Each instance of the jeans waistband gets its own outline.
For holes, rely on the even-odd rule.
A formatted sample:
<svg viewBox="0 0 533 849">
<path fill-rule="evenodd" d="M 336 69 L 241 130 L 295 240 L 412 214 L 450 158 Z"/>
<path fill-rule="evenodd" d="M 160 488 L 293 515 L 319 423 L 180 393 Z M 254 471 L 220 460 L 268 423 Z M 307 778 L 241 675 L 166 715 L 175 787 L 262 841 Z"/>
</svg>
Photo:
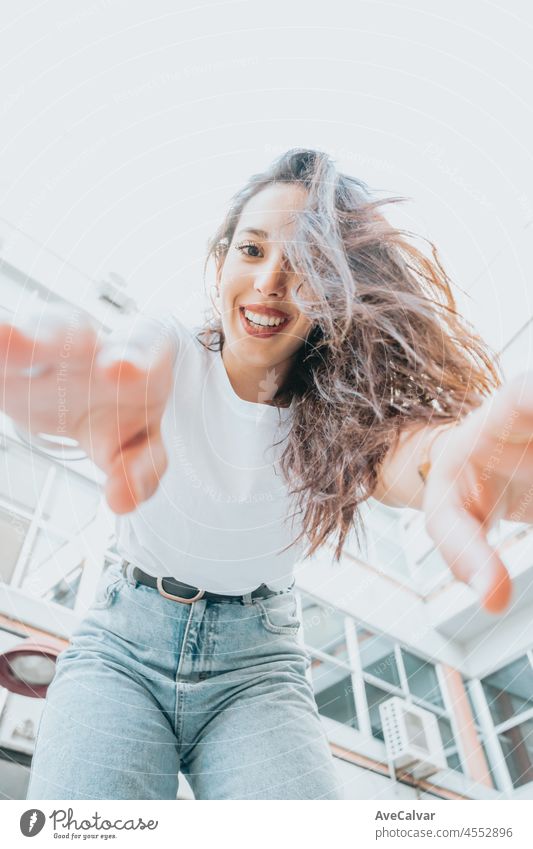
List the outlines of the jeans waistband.
<svg viewBox="0 0 533 849">
<path fill-rule="evenodd" d="M 251 592 L 239 595 L 219 594 L 194 587 L 169 576 L 162 578 L 150 575 L 138 567 L 124 559 L 121 565 L 121 570 L 124 576 L 130 575 L 133 580 L 155 589 L 164 597 L 177 602 L 191 604 L 202 599 L 211 602 L 233 603 L 249 604 L 259 598 L 267 598 L 281 594 L 287 590 L 276 591 L 271 589 L 264 583 Z M 287 589 L 292 589 L 294 583 Z"/>
</svg>

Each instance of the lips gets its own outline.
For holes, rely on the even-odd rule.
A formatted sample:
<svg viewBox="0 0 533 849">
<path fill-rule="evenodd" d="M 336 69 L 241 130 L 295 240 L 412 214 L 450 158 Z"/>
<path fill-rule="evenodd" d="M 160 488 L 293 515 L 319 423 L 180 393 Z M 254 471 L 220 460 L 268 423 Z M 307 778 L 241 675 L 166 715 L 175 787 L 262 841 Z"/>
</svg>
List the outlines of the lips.
<svg viewBox="0 0 533 849">
<path fill-rule="evenodd" d="M 245 309 L 251 312 L 271 317 L 287 319 L 291 319 L 287 313 L 275 308 L 260 304 L 242 304 L 240 309 Z"/>
<path fill-rule="evenodd" d="M 248 335 L 258 338 L 268 338 L 279 333 L 285 329 L 292 319 L 284 313 L 278 310 L 264 308 L 260 310 L 247 305 L 246 308 L 253 312 L 270 316 L 283 318 L 287 319 L 277 326 L 261 326 L 251 324 L 246 318 L 244 314 L 245 307 L 239 307 L 239 313 L 241 324 Z"/>
</svg>

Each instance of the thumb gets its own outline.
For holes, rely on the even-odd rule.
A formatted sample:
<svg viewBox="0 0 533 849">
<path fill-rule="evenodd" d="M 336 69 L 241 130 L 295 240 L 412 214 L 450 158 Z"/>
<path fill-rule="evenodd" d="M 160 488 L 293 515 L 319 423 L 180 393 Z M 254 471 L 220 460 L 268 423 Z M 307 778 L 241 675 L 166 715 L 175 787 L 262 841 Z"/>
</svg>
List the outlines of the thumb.
<svg viewBox="0 0 533 849">
<path fill-rule="evenodd" d="M 508 606 L 512 592 L 512 584 L 508 572 L 497 553 L 487 542 L 485 533 L 482 523 L 456 503 L 446 500 L 441 501 L 431 516 L 426 519 L 427 530 L 457 579 L 470 585 L 482 600 L 482 604 L 489 612 L 496 613 L 501 612 Z"/>
<path fill-rule="evenodd" d="M 110 508 L 116 513 L 121 514 L 133 511 L 138 505 L 152 496 L 156 491 L 168 465 L 168 459 L 159 427 L 143 440 L 132 447 L 122 449 L 112 464 L 105 487 L 105 495 Z"/>
</svg>

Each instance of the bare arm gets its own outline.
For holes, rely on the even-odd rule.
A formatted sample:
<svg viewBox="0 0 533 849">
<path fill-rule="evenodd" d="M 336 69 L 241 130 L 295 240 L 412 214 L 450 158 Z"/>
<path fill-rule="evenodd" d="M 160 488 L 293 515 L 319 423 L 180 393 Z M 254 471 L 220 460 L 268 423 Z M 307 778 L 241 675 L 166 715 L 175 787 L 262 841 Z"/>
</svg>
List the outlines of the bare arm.
<svg viewBox="0 0 533 849">
<path fill-rule="evenodd" d="M 513 378 L 490 395 L 474 410 L 454 425 L 438 432 L 436 427 L 418 427 L 401 434 L 398 444 L 385 459 L 380 470 L 376 498 L 391 506 L 416 508 L 424 511 L 426 529 L 456 577 L 472 586 L 479 594 L 487 610 L 498 613 L 508 605 L 512 589 L 509 575 L 499 553 L 487 542 L 487 533 L 499 519 L 533 525 L 533 372 L 526 372 Z M 424 484 L 418 470 L 429 458 L 430 464 Z"/>
<path fill-rule="evenodd" d="M 381 466 L 378 475 L 378 484 L 373 494 L 374 498 L 389 506 L 422 509 L 423 505 L 424 483 L 419 471 L 423 467 L 439 453 L 441 442 L 445 440 L 448 432 L 455 422 L 444 424 L 441 420 L 438 424 L 422 425 L 418 424 L 406 429 L 400 434 L 397 445 L 390 449 Z"/>
</svg>

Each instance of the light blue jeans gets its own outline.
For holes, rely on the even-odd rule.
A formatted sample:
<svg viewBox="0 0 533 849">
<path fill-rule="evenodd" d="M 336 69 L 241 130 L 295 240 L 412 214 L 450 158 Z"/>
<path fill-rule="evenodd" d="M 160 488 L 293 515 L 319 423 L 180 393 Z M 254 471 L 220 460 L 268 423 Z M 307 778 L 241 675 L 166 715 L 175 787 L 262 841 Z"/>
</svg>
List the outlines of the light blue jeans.
<svg viewBox="0 0 533 849">
<path fill-rule="evenodd" d="M 49 688 L 38 731 L 27 800 L 84 799 L 176 799 L 179 771 L 186 775 L 197 799 L 342 799 L 341 787 L 306 672 L 311 659 L 296 637 L 299 626 L 294 589 L 244 605 L 238 601 L 182 603 L 163 598 L 157 591 L 133 580 L 131 563 L 123 575 L 118 565 L 111 566 L 102 577 L 93 604 L 58 660 L 55 677 Z"/>
</svg>

